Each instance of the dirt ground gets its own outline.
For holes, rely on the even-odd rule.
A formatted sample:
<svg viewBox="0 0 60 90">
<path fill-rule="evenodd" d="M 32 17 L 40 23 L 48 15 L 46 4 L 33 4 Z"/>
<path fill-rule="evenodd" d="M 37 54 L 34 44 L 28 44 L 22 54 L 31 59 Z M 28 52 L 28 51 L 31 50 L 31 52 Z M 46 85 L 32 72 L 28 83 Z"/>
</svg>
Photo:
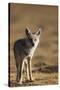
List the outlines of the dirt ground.
<svg viewBox="0 0 60 90">
<path fill-rule="evenodd" d="M 17 83 L 15 79 L 15 74 L 17 73 L 11 73 L 11 77 L 10 75 L 11 79 L 10 84 L 11 87 L 24 86 L 31 86 L 44 85 L 54 85 L 58 84 L 57 79 L 58 79 L 57 75 L 59 75 L 55 72 L 56 73 L 46 73 L 38 72 L 34 72 L 33 75 L 34 79 L 31 83 L 31 81 L 27 81 L 25 74 L 23 80 L 23 81 L 21 85 Z"/>
<path fill-rule="evenodd" d="M 21 38 L 24 38 L 25 36 L 25 29 L 27 25 L 31 30 L 32 32 L 36 32 L 39 28 L 41 25 L 43 29 L 42 30 L 41 36 L 40 38 L 40 42 L 38 46 L 36 51 L 35 52 L 34 56 L 32 60 L 32 69 L 34 80 L 35 81 L 31 82 L 26 81 L 26 76 L 24 73 L 24 78 L 22 86 L 37 85 L 45 85 L 58 84 L 58 7 L 56 6 L 49 6 L 37 5 L 15 4 L 10 4 L 10 43 L 9 41 L 10 47 L 10 52 L 9 50 L 10 54 L 9 53 L 10 61 L 10 70 L 9 68 L 10 76 L 10 86 L 14 87 L 15 86 L 21 86 L 17 84 L 15 80 L 16 78 L 16 71 L 15 60 L 14 56 L 13 47 L 15 41 Z"/>
</svg>

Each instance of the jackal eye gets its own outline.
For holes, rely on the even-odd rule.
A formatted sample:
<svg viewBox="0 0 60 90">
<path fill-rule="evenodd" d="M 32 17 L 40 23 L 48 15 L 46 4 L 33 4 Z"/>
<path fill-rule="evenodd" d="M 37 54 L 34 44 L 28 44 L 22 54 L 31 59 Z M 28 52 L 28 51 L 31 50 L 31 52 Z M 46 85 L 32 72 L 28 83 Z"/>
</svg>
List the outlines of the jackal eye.
<svg viewBox="0 0 60 90">
<path fill-rule="evenodd" d="M 30 39 L 31 41 L 33 40 L 31 39 Z"/>
<path fill-rule="evenodd" d="M 36 41 L 36 39 L 33 40 Z"/>
<path fill-rule="evenodd" d="M 30 39 L 31 42 L 34 42 L 32 41 L 34 40 Z"/>
</svg>

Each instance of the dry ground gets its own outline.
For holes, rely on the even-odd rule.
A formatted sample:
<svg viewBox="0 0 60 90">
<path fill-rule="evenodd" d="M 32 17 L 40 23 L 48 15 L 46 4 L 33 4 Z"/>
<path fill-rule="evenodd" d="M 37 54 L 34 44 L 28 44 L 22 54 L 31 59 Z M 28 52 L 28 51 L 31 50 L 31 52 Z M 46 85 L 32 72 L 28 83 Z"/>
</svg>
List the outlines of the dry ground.
<svg viewBox="0 0 60 90">
<path fill-rule="evenodd" d="M 23 81 L 22 85 L 18 84 L 15 79 L 15 74 L 17 73 L 11 73 L 11 77 L 10 75 L 11 79 L 10 84 L 11 87 L 22 86 L 29 86 L 42 85 L 53 85 L 58 84 L 57 79 L 58 79 L 57 74 L 58 73 L 45 73 L 39 72 L 35 72 L 33 73 L 34 81 L 32 82 L 26 80 L 26 76 L 24 75 Z"/>
<path fill-rule="evenodd" d="M 10 86 L 21 86 L 16 83 L 15 84 L 16 73 L 15 58 L 14 59 L 13 46 L 15 41 L 21 38 L 25 37 L 25 29 L 27 25 L 31 30 L 33 32 L 37 31 L 40 26 L 44 27 L 43 28 L 41 35 L 40 42 L 36 51 L 32 60 L 33 77 L 35 78 L 34 81 L 35 82 L 26 82 L 28 81 L 23 82 L 23 84 L 24 86 L 29 85 L 44 85 L 57 84 L 58 82 L 58 12 L 57 14 L 58 10 L 58 7 L 56 6 L 39 6 L 38 4 L 38 6 L 20 4 L 11 4 L 10 9 L 10 43 L 9 41 L 10 45 L 10 56 L 9 54 L 10 58 Z M 26 75 L 23 76 L 26 77 Z M 39 69 L 36 69 L 37 68 Z"/>
</svg>

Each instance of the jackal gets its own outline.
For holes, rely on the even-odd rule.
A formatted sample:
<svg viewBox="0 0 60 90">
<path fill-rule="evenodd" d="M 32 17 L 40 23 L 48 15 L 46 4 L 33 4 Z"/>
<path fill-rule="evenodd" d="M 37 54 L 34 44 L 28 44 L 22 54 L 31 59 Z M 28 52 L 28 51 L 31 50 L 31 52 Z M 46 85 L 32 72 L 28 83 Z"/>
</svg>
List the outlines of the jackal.
<svg viewBox="0 0 60 90">
<path fill-rule="evenodd" d="M 14 49 L 14 53 L 16 64 L 17 72 L 16 81 L 21 84 L 22 82 L 22 78 L 23 74 L 22 76 L 23 72 L 24 66 L 26 63 L 27 69 L 26 68 L 27 71 L 27 79 L 32 81 L 33 80 L 32 75 L 31 62 L 34 52 L 39 42 L 39 40 L 41 33 L 41 28 L 38 29 L 40 30 L 36 31 L 38 32 L 32 33 L 29 28 L 26 28 L 25 32 L 26 34 L 26 38 L 21 39 L 17 40 L 14 44 L 14 48 L 12 49 Z"/>
</svg>

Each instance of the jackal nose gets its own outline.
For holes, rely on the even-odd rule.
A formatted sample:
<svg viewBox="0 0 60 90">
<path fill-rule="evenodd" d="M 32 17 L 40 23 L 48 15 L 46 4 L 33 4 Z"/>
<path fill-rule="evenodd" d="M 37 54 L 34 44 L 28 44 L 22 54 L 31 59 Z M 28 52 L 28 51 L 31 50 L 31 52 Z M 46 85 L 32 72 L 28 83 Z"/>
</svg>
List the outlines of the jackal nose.
<svg viewBox="0 0 60 90">
<path fill-rule="evenodd" d="M 30 38 L 31 45 L 34 46 L 33 40 L 31 39 Z"/>
<path fill-rule="evenodd" d="M 32 43 L 32 46 L 34 46 L 34 43 Z"/>
</svg>

